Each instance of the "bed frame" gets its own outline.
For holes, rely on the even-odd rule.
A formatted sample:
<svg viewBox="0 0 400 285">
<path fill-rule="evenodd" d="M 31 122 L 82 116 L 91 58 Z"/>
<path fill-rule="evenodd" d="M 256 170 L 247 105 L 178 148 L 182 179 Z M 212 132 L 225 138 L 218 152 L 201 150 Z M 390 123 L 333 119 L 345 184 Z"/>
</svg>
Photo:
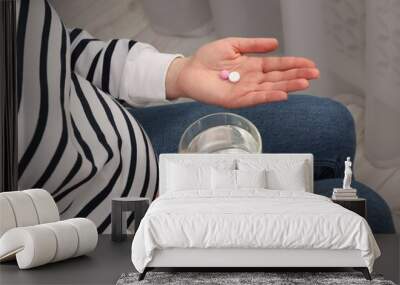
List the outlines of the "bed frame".
<svg viewBox="0 0 400 285">
<path fill-rule="evenodd" d="M 171 248 L 173 249 L 156 250 L 152 260 L 145 269 L 139 276 L 139 280 L 143 280 L 147 272 L 157 268 L 163 269 L 174 268 L 187 268 L 205 269 L 208 271 L 213 271 L 213 269 L 229 268 L 235 271 L 242 271 L 258 269 L 269 269 L 274 268 L 279 269 L 283 268 L 288 271 L 291 269 L 300 268 L 320 269 L 352 268 L 357 271 L 361 271 L 367 280 L 372 279 L 359 250 L 330 250 L 308 249 L 239 249 L 235 248 L 229 249 L 191 249 Z"/>
<path fill-rule="evenodd" d="M 330 269 L 339 268 L 352 268 L 363 273 L 364 277 L 368 280 L 372 279 L 359 250 L 340 250 L 318 249 L 268 249 L 228 248 L 218 249 L 212 248 L 208 249 L 186 248 L 169 248 L 171 249 L 156 250 L 152 260 L 145 269 L 139 276 L 139 280 L 143 280 L 147 272 L 154 269 L 179 268 L 189 269 L 198 268 L 209 270 L 225 268 L 235 271 L 242 271 L 258 269 L 284 268 L 289 270 L 299 268 L 311 268 L 309 269 L 322 268 Z M 209 161 L 223 159 L 253 158 L 267 160 L 279 159 L 280 160 L 289 159 L 292 161 L 304 161 L 307 165 L 307 176 L 310 182 L 306 190 L 313 193 L 313 158 L 312 154 L 209 154 L 162 154 L 160 157 L 160 195 L 166 192 L 165 185 L 168 178 L 166 174 L 168 161 L 184 160 L 188 160 L 192 161 L 205 159 Z"/>
</svg>

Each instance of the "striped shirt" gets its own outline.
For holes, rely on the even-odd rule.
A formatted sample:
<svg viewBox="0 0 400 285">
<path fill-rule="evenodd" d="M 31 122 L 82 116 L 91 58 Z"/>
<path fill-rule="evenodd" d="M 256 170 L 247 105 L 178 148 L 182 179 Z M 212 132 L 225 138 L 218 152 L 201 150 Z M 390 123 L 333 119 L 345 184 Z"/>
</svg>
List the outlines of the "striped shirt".
<svg viewBox="0 0 400 285">
<path fill-rule="evenodd" d="M 17 64 L 19 189 L 43 188 L 50 192 L 57 203 L 62 218 L 86 217 L 94 221 L 100 232 L 109 231 L 111 202 L 112 197 L 138 196 L 153 198 L 156 194 L 158 181 L 157 158 L 150 142 L 144 130 L 131 114 L 120 104 L 121 100 L 136 107 L 165 100 L 165 77 L 169 65 L 178 55 L 162 54 L 149 45 L 126 39 L 112 40 L 105 42 L 95 38 L 81 29 L 67 30 L 53 8 L 44 0 L 24 1 L 17 2 L 18 21 L 17 26 Z M 132 214 L 127 222 L 132 223 Z"/>
</svg>

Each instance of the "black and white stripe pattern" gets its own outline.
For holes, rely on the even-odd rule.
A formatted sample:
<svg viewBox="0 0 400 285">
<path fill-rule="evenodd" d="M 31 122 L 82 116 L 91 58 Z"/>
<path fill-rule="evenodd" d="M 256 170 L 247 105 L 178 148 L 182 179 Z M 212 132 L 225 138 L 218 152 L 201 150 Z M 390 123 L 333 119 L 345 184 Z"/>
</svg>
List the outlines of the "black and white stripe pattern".
<svg viewBox="0 0 400 285">
<path fill-rule="evenodd" d="M 19 189 L 36 188 L 43 188 L 49 191 L 57 202 L 62 218 L 87 217 L 94 221 L 100 232 L 109 231 L 110 225 L 111 197 L 138 196 L 154 197 L 158 185 L 157 161 L 151 144 L 141 125 L 118 103 L 120 84 L 126 58 L 136 42 L 130 40 L 113 40 L 105 42 L 93 38 L 87 33 L 79 29 L 67 31 L 53 8 L 45 1 L 29 1 L 25 0 L 18 3 L 17 57 L 19 150 Z"/>
</svg>

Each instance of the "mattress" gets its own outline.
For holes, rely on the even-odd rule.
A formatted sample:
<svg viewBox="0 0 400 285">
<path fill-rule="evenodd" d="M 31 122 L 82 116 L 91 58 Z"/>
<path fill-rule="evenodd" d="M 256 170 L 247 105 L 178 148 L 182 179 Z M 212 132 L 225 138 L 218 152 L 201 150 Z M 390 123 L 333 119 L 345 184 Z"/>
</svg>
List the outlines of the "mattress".
<svg viewBox="0 0 400 285">
<path fill-rule="evenodd" d="M 285 191 L 258 189 L 242 189 L 238 191 L 231 191 L 227 190 L 216 193 L 199 192 L 195 190 L 165 193 L 153 202 L 141 223 L 135 235 L 132 245 L 132 261 L 136 269 L 141 273 L 153 258 L 155 250 L 175 248 L 196 248 L 200 249 L 215 248 L 278 249 L 306 249 L 359 250 L 366 266 L 372 271 L 374 260 L 381 254 L 367 222 L 360 216 L 334 203 L 328 198 L 311 193 L 296 191 Z"/>
</svg>

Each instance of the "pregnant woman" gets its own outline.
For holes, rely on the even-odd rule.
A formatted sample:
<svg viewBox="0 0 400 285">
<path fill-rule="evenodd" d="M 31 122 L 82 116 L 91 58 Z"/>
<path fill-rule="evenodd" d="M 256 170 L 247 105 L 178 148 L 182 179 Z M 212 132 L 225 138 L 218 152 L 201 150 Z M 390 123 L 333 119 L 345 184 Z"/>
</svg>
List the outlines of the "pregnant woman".
<svg viewBox="0 0 400 285">
<path fill-rule="evenodd" d="M 19 179 L 19 189 L 43 188 L 49 191 L 57 202 L 62 218 L 87 217 L 94 221 L 99 232 L 110 231 L 110 202 L 113 197 L 138 196 L 155 197 L 158 181 L 156 152 L 176 152 L 179 138 L 187 124 L 203 115 L 227 108 L 243 108 L 235 111 L 254 122 L 262 134 L 266 152 L 311 152 L 315 154 L 316 176 L 336 178 L 343 173 L 340 169 L 345 157 L 354 155 L 354 140 L 353 121 L 344 107 L 329 100 L 306 96 L 294 96 L 288 100 L 288 92 L 306 89 L 309 85 L 308 80 L 318 78 L 319 72 L 312 60 L 296 57 L 253 57 L 247 53 L 265 53 L 275 50 L 278 44 L 275 39 L 261 38 L 229 38 L 216 41 L 203 46 L 191 57 L 160 53 L 150 45 L 126 39 L 102 41 L 79 29 L 68 30 L 48 2 L 43 0 L 17 2 L 17 64 Z M 138 108 L 150 103 L 179 99 L 183 97 L 190 98 L 203 103 L 172 104 L 155 107 Z M 220 72 L 224 70 L 239 72 L 241 79 L 237 82 L 220 79 Z"/>
</svg>

